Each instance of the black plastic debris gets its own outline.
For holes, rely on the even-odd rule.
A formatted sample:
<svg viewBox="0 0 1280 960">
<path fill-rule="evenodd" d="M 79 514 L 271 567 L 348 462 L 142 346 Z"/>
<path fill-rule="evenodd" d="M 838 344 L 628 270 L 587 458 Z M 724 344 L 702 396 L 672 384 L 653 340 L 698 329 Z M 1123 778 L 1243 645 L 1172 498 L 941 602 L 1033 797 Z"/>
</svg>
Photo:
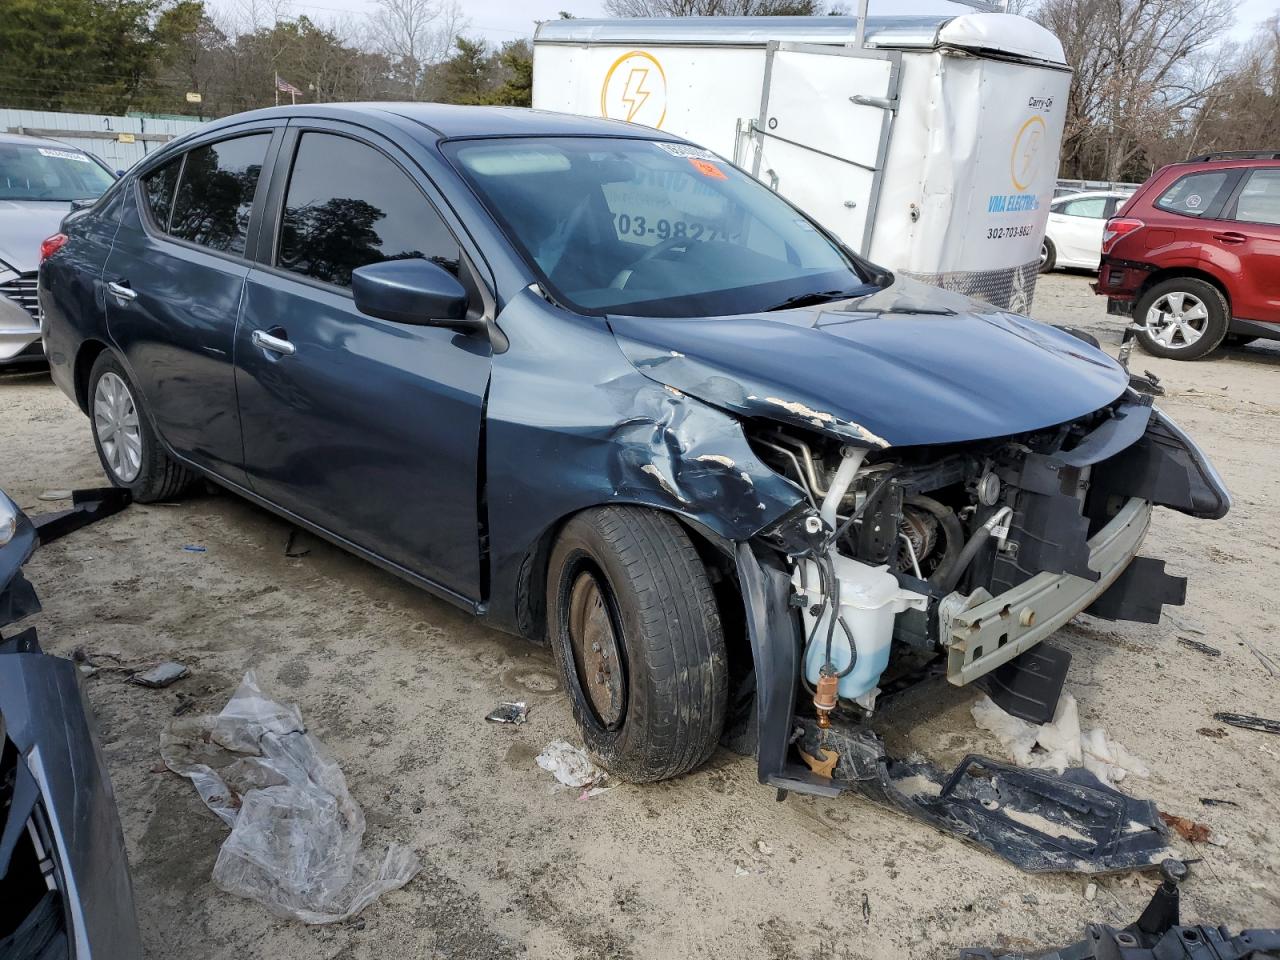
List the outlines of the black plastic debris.
<svg viewBox="0 0 1280 960">
<path fill-rule="evenodd" d="M 526 702 L 502 702 L 484 718 L 489 722 L 507 724 L 522 724 L 527 721 L 528 707 Z"/>
<path fill-rule="evenodd" d="M 41 545 L 46 545 L 59 538 L 123 510 L 132 502 L 130 492 L 124 488 L 107 487 L 76 490 L 71 492 L 72 505 L 69 509 L 31 517 L 31 523 L 38 536 Z"/>
<path fill-rule="evenodd" d="M 1103 924 L 1090 924 L 1085 927 L 1083 939 L 1063 947 L 1042 952 L 998 952 L 989 948 L 970 948 L 960 951 L 960 960 L 1280 960 L 1280 929 L 1246 929 L 1233 936 L 1225 926 L 1180 925 L 1179 884 L 1186 876 L 1186 865 L 1170 858 L 1161 864 L 1162 883 L 1137 921 L 1119 929 Z"/>
<path fill-rule="evenodd" d="M 1280 721 L 1255 716 L 1224 712 L 1218 712 L 1213 715 L 1215 720 L 1237 727 L 1276 734 L 1280 734 Z"/>
<path fill-rule="evenodd" d="M 1186 637 L 1178 637 L 1176 642 L 1191 649 L 1210 657 L 1217 657 L 1221 656 L 1222 651 L 1208 644 Z"/>
<path fill-rule="evenodd" d="M 837 723 L 823 730 L 813 721 L 803 720 L 796 745 L 815 772 L 828 763 L 832 784 L 843 790 L 852 790 L 996 854 L 1027 872 L 1067 872 L 1087 875 L 1152 870 L 1173 853 L 1168 844 L 1169 834 L 1153 802 L 1125 796 L 1082 768 L 1070 768 L 1061 774 L 1017 767 L 975 755 L 966 756 L 952 772 L 943 772 L 927 761 L 901 761 L 888 756 L 878 735 L 871 728 Z"/>
<path fill-rule="evenodd" d="M 1005 712 L 1034 724 L 1046 724 L 1053 720 L 1071 662 L 1071 653 L 1046 642 L 1041 642 L 979 679 L 976 683 Z"/>
<path fill-rule="evenodd" d="M 189 668 L 182 664 L 173 661 L 160 664 L 150 669 L 132 674 L 127 682 L 146 687 L 156 689 L 164 688 L 189 675 Z"/>
</svg>

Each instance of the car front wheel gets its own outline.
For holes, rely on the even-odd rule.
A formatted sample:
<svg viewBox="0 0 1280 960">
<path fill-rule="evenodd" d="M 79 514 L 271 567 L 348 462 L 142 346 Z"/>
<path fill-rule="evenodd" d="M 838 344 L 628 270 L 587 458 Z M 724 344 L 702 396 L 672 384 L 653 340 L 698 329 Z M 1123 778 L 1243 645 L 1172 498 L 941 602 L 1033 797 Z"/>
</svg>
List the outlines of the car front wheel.
<svg viewBox="0 0 1280 960">
<path fill-rule="evenodd" d="M 1140 298 L 1135 308 L 1134 317 L 1143 327 L 1136 336 L 1143 349 L 1154 356 L 1184 360 L 1200 359 L 1216 349 L 1226 335 L 1229 318 L 1228 306 L 1222 293 L 1212 284 L 1196 278 L 1180 277 L 1157 283 Z"/>
<path fill-rule="evenodd" d="M 687 533 L 673 517 L 627 505 L 586 510 L 569 521 L 551 554 L 548 575 L 548 636 L 588 750 L 614 775 L 634 783 L 672 778 L 693 769 L 710 757 L 724 728 L 728 686 L 725 644 L 716 601 L 704 567 Z"/>
<path fill-rule="evenodd" d="M 193 478 L 191 473 L 171 458 L 163 448 L 146 415 L 139 395 L 120 362 L 107 350 L 94 361 L 89 380 L 89 412 L 95 446 L 106 475 L 113 485 L 130 490 L 134 500 L 145 503 L 168 499 L 178 495 L 189 486 Z"/>
</svg>

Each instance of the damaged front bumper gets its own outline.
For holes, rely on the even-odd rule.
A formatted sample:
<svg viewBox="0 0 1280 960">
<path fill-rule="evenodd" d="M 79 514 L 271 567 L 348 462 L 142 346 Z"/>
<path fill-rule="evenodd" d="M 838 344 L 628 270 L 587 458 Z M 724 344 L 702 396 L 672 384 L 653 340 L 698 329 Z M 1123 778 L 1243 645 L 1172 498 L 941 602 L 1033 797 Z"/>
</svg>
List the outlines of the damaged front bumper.
<svg viewBox="0 0 1280 960">
<path fill-rule="evenodd" d="M 1150 525 L 1153 507 L 1147 500 L 1132 497 L 1103 529 L 1089 540 L 1089 567 L 1100 575 L 1095 582 L 1067 573 L 1041 573 L 993 598 L 984 589 L 964 597 L 954 593 L 940 601 L 938 615 L 940 642 L 947 652 L 947 678 L 954 685 L 964 685 L 990 672 L 1048 637 L 1104 594 L 1122 575 L 1136 555 Z M 1182 598 L 1171 594 L 1166 603 L 1182 603 Z"/>
</svg>

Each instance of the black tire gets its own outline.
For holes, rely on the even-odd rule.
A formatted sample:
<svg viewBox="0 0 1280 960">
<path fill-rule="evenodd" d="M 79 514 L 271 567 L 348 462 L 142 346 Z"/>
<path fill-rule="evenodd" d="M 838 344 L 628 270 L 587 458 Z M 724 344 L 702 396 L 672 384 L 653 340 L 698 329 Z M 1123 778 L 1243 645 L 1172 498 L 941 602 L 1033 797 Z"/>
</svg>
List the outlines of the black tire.
<svg viewBox="0 0 1280 960">
<path fill-rule="evenodd" d="M 1161 344 L 1146 328 L 1137 333 L 1137 340 L 1146 352 L 1158 357 L 1182 360 L 1202 359 L 1216 349 L 1226 336 L 1229 319 L 1229 308 L 1223 293 L 1211 283 L 1192 277 L 1176 277 L 1154 285 L 1139 298 L 1134 311 L 1134 320 L 1145 325 L 1149 324 L 1149 315 L 1154 307 L 1163 304 L 1157 311 L 1162 316 L 1173 316 L 1164 309 L 1172 304 L 1171 298 L 1183 297 L 1181 301 L 1188 313 L 1192 313 L 1186 298 L 1192 298 L 1204 307 L 1204 316 L 1187 322 L 1200 333 L 1193 342 L 1187 342 L 1181 334 L 1174 332 L 1167 334 L 1171 342 Z M 1164 331 L 1172 320 L 1158 326 Z"/>
<path fill-rule="evenodd" d="M 699 766 L 712 754 L 724 728 L 728 685 L 726 648 L 715 598 L 704 567 L 688 535 L 676 520 L 659 512 L 625 505 L 588 510 L 569 520 L 550 555 L 548 574 L 548 637 L 587 748 L 613 776 L 636 783 L 676 777 Z M 596 702 L 585 685 L 587 664 L 575 652 L 575 631 L 582 594 L 600 597 L 596 615 L 607 614 L 610 633 L 603 645 L 615 644 L 621 695 L 600 701 L 607 684 L 595 681 Z M 585 655 L 588 638 L 577 630 L 577 642 Z M 601 678 L 599 658 L 593 656 L 590 668 Z"/>
<path fill-rule="evenodd" d="M 88 409 L 95 447 L 106 476 L 114 486 L 130 490 L 134 500 L 143 503 L 172 499 L 185 491 L 194 479 L 193 474 L 170 457 L 161 444 L 144 409 L 142 398 L 115 355 L 108 350 L 98 356 L 90 372 L 87 395 Z M 124 462 L 114 453 L 116 441 L 111 437 L 99 436 L 109 430 L 109 423 L 99 411 L 99 387 L 109 375 L 117 379 L 106 384 L 117 389 L 120 384 L 125 389 L 133 411 L 131 423 L 136 419 L 136 440 L 137 462 Z"/>
<path fill-rule="evenodd" d="M 1041 260 L 1038 272 L 1043 274 L 1050 272 L 1055 268 L 1056 262 L 1056 248 L 1051 240 L 1046 236 L 1042 242 Z"/>
</svg>

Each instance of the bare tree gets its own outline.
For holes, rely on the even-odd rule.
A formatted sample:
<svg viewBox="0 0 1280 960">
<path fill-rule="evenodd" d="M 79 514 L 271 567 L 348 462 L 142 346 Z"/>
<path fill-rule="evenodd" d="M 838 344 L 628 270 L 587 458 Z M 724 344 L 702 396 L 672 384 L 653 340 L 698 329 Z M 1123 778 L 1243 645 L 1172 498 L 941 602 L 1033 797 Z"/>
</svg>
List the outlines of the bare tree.
<svg viewBox="0 0 1280 960">
<path fill-rule="evenodd" d="M 378 0 L 378 10 L 370 15 L 369 27 L 371 37 L 377 48 L 393 62 L 398 77 L 405 85 L 410 98 L 419 100 L 427 81 L 429 67 L 447 58 L 460 33 L 468 25 L 457 0 Z"/>
<path fill-rule="evenodd" d="M 1064 135 L 1063 165 L 1072 175 L 1118 179 L 1153 145 L 1200 107 L 1223 81 L 1219 42 L 1231 24 L 1234 9 L 1230 0 L 1045 0 L 1035 16 L 1061 39 L 1073 74 Z"/>
</svg>

